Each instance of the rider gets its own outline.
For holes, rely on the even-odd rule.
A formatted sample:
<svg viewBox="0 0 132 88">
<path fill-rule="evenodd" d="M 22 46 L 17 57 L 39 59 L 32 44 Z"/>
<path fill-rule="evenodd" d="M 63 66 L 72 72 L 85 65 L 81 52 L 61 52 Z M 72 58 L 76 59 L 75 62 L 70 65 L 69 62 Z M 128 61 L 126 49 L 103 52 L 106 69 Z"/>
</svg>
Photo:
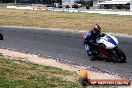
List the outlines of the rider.
<svg viewBox="0 0 132 88">
<path fill-rule="evenodd" d="M 88 56 L 92 57 L 93 55 L 93 48 L 97 47 L 98 45 L 96 42 L 96 40 L 98 37 L 103 35 L 103 33 L 101 33 L 101 29 L 100 25 L 96 24 L 95 24 L 92 30 L 87 33 L 86 36 L 85 41 L 84 39 L 84 44 L 85 48 L 87 51 Z M 90 60 L 95 59 L 95 57 L 94 57 Z"/>
</svg>

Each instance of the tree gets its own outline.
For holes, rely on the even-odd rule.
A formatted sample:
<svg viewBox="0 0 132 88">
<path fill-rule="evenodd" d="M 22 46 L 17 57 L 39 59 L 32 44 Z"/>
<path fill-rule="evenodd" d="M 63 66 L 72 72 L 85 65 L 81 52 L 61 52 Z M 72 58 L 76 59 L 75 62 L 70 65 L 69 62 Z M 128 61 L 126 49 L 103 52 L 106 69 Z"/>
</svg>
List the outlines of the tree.
<svg viewBox="0 0 132 88">
<path fill-rule="evenodd" d="M 14 2 L 16 5 L 17 0 L 15 0 Z"/>
<path fill-rule="evenodd" d="M 0 0 L 0 2 L 5 3 L 16 3 L 14 4 L 19 3 L 20 3 L 24 2 L 38 4 L 49 4 L 60 3 L 61 5 L 62 1 L 63 0 Z"/>
<path fill-rule="evenodd" d="M 0 0 L 2 3 L 12 3 L 14 1 L 12 0 Z"/>
</svg>

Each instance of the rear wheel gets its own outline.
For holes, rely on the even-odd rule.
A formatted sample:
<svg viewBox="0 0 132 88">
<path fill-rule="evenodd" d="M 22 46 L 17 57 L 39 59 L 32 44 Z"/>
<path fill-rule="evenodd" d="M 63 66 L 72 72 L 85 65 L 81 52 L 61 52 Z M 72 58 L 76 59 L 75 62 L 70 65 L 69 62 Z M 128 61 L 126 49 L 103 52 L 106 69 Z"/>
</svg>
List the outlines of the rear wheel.
<svg viewBox="0 0 132 88">
<path fill-rule="evenodd" d="M 115 63 L 119 62 L 120 63 L 125 63 L 126 61 L 126 57 L 124 53 L 121 49 L 117 48 L 119 49 L 117 49 L 114 51 L 113 52 L 113 62 Z"/>
</svg>

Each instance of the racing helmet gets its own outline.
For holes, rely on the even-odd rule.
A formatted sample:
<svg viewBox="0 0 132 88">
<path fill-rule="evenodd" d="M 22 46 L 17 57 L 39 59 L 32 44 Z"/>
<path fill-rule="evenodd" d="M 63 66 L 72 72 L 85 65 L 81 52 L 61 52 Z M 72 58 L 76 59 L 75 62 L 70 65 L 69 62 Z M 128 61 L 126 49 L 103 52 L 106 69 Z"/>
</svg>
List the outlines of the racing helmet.
<svg viewBox="0 0 132 88">
<path fill-rule="evenodd" d="M 96 24 L 95 23 L 93 30 L 95 34 L 100 34 L 101 33 L 101 29 L 100 25 Z"/>
</svg>

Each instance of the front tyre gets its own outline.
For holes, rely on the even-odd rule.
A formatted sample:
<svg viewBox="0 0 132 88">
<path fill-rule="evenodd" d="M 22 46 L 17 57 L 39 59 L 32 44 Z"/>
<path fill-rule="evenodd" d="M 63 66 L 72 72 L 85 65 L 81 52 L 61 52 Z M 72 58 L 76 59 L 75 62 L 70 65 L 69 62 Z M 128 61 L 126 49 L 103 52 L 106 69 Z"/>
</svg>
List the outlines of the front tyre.
<svg viewBox="0 0 132 88">
<path fill-rule="evenodd" d="M 126 61 L 126 55 L 125 54 L 121 49 L 117 48 L 113 53 L 113 62 L 115 63 L 119 62 L 120 63 L 125 63 Z"/>
</svg>

